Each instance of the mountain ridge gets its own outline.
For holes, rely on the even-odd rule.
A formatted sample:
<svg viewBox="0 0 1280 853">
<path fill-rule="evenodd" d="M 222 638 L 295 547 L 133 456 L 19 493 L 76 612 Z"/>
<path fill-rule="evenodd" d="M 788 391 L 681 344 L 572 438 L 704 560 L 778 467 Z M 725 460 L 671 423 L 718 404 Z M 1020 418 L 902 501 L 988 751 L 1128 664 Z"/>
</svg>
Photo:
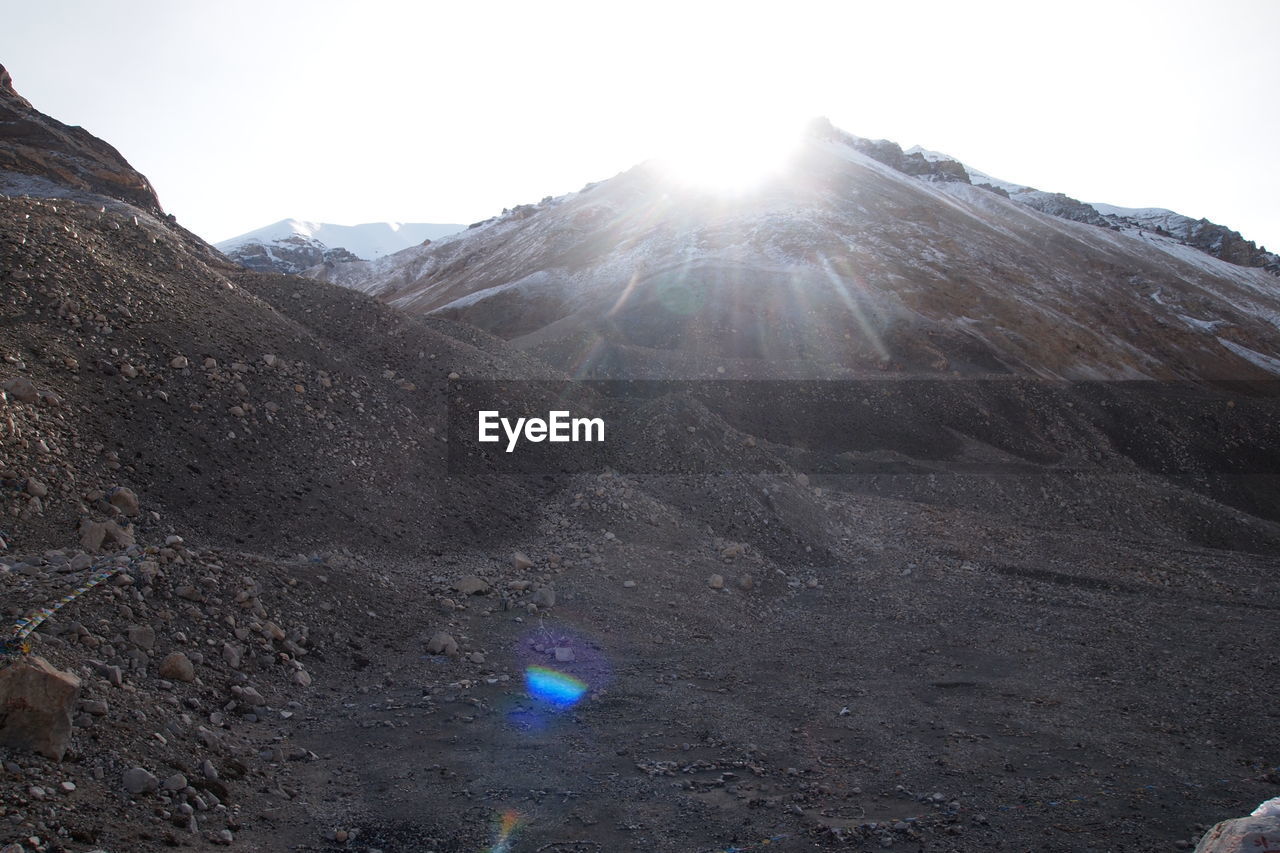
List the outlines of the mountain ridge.
<svg viewBox="0 0 1280 853">
<path fill-rule="evenodd" d="M 474 323 L 564 367 L 594 359 L 595 369 L 656 369 L 687 348 L 690 363 L 714 355 L 737 360 L 734 372 L 750 375 L 823 360 L 825 373 L 1024 372 L 1070 378 L 1271 377 L 1276 370 L 1266 354 L 1280 345 L 1280 285 L 1261 267 L 1231 264 L 1161 231 L 1123 224 L 1063 195 L 982 188 L 957 161 L 855 136 L 818 121 L 787 173 L 732 199 L 673 184 L 652 161 L 564 196 L 517 207 L 444 239 L 371 262 L 327 265 L 307 275 L 355 288 L 413 313 L 434 313 Z M 675 291 L 698 304 L 686 311 L 662 303 Z M 747 326 L 753 341 L 731 331 Z"/>
<path fill-rule="evenodd" d="M 464 227 L 460 224 L 376 222 L 348 226 L 289 218 L 213 244 L 228 257 L 247 268 L 259 271 L 295 274 L 318 265 L 374 259 L 454 233 Z"/>
</svg>

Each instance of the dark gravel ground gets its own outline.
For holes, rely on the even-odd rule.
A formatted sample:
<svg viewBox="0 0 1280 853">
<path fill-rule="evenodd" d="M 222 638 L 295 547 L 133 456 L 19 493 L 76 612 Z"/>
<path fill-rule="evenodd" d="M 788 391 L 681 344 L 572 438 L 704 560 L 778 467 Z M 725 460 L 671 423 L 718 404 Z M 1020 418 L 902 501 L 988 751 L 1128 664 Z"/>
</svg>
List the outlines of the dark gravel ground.
<svg viewBox="0 0 1280 853">
<path fill-rule="evenodd" d="M 290 736 L 322 756 L 297 771 L 304 799 L 281 810 L 275 826 L 301 849 L 330 849 L 325 832 L 358 830 L 348 848 L 396 850 L 599 850 L 714 851 L 762 846 L 776 850 L 1166 850 L 1278 793 L 1274 650 L 1277 639 L 1276 561 L 1272 558 L 1145 543 L 1086 531 L 1039 531 L 966 512 L 829 493 L 826 520 L 844 543 L 826 566 L 776 564 L 751 550 L 727 562 L 697 525 L 672 517 L 647 540 L 618 529 L 612 540 L 574 525 L 527 549 L 541 570 L 547 554 L 592 545 L 554 575 L 560 601 L 550 612 L 503 611 L 495 595 L 477 596 L 449 615 L 409 594 L 404 610 L 387 627 L 396 647 L 345 685 L 335 678 Z M 558 713 L 528 696 L 519 674 L 532 658 L 582 675 L 597 688 L 576 708 Z M 444 626 L 485 653 L 490 684 L 466 665 L 422 653 L 428 637 Z M 559 665 L 531 645 L 574 648 L 576 660 Z M 516 841 L 502 848 L 501 814 L 518 813 Z M 476 558 L 477 570 L 504 577 L 499 558 Z M 728 592 L 708 587 L 711 573 L 723 574 Z M 412 568 L 402 575 L 405 590 L 415 589 Z M 757 580 L 748 591 L 737 582 L 745 573 Z"/>
</svg>

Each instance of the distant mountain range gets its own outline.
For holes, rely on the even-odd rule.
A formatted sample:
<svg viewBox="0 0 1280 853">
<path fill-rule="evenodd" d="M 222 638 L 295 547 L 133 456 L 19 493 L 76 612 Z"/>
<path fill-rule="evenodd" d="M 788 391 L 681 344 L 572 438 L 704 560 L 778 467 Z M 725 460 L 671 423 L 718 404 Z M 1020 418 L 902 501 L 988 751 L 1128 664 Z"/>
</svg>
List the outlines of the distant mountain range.
<svg viewBox="0 0 1280 853">
<path fill-rule="evenodd" d="M 377 222 L 351 226 L 286 219 L 215 244 L 227 257 L 246 267 L 257 271 L 295 274 L 324 263 L 371 260 L 457 232 L 466 226 L 459 224 Z"/>
</svg>

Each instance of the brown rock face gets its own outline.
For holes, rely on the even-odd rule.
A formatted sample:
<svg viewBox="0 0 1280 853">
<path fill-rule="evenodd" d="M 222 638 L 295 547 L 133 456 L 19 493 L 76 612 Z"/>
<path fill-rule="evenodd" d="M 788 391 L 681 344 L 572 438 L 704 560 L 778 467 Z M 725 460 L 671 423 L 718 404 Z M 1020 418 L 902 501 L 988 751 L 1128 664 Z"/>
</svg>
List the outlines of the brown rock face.
<svg viewBox="0 0 1280 853">
<path fill-rule="evenodd" d="M 42 658 L 33 656 L 18 661 L 0 671 L 0 745 L 38 753 L 56 761 L 61 761 L 66 751 L 72 728 L 72 712 L 80 692 L 80 680 L 73 674 L 59 671 Z"/>
<path fill-rule="evenodd" d="M 67 187 L 117 199 L 158 214 L 162 213 L 158 198 L 146 178 L 134 169 L 115 148 L 77 126 L 69 126 L 41 113 L 14 90 L 10 74 L 0 65 L 0 170 L 36 176 Z"/>
</svg>

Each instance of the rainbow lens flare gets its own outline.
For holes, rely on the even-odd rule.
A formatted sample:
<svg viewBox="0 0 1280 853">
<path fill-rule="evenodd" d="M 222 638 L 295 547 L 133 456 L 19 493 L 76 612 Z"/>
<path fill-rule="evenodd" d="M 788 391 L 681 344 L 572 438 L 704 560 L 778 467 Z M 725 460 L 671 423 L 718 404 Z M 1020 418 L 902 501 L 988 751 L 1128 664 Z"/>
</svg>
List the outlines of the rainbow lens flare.
<svg viewBox="0 0 1280 853">
<path fill-rule="evenodd" d="M 568 708 L 578 703 L 588 690 L 588 685 L 580 679 L 544 666 L 532 665 L 527 667 L 525 675 L 526 685 L 531 696 L 561 708 Z"/>
<path fill-rule="evenodd" d="M 513 809 L 508 809 L 499 815 L 496 828 L 496 841 L 485 853 L 509 853 L 516 830 L 521 824 L 521 815 Z"/>
</svg>

